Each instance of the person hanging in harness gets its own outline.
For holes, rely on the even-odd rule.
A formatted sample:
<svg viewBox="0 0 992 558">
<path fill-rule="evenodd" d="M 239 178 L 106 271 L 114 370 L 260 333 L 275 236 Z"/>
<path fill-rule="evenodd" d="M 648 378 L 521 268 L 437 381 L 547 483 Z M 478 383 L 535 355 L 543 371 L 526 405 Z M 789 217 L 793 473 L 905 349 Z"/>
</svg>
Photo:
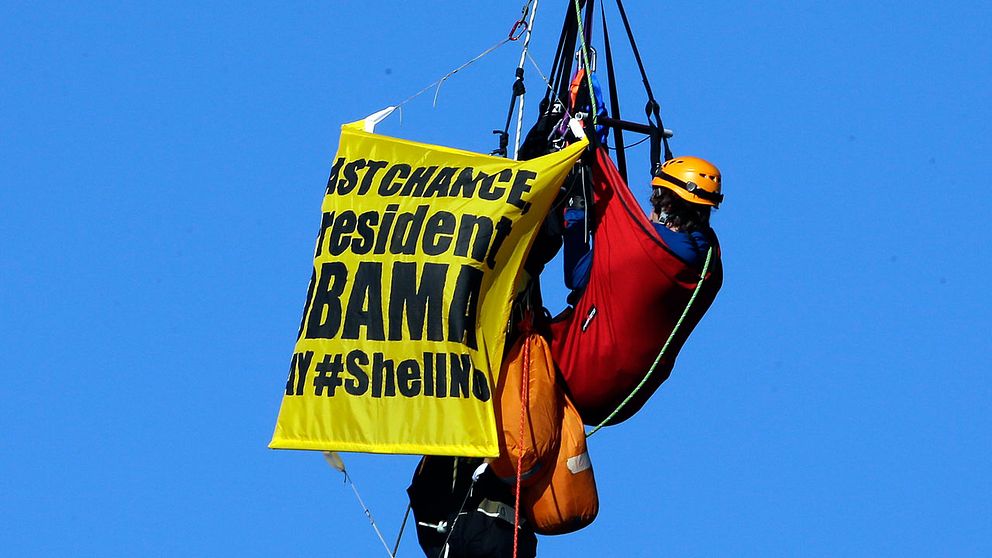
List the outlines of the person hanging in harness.
<svg viewBox="0 0 992 558">
<path fill-rule="evenodd" d="M 686 156 L 672 159 L 663 165 L 660 172 L 652 179 L 651 210 L 649 218 L 659 237 L 676 256 L 690 266 L 701 269 L 715 233 L 709 224 L 711 208 L 717 208 L 722 199 L 720 171 L 711 163 L 698 157 Z M 584 195 L 575 195 L 569 199 L 563 236 L 564 258 L 564 279 L 566 287 L 572 291 L 571 299 L 577 298 L 588 282 L 592 262 L 593 252 L 584 227 L 586 216 Z M 691 182 L 691 191 L 686 185 Z"/>
<path fill-rule="evenodd" d="M 535 278 L 564 243 L 571 306 L 553 319 L 549 325 L 553 359 L 584 422 L 590 425 L 618 424 L 636 413 L 671 372 L 678 352 L 721 288 L 723 275 L 719 243 L 709 224 L 709 212 L 722 201 L 719 172 L 709 163 L 697 170 L 689 163 L 703 160 L 672 156 L 665 127 L 622 2 L 616 3 L 649 101 L 645 106 L 646 124 L 622 120 L 611 45 L 603 16 L 603 40 L 610 104 L 608 112 L 602 88 L 597 86 L 595 50 L 592 46 L 593 2 L 578 3 L 567 11 L 544 99 L 540 103 L 540 116 L 518 151 L 522 161 L 567 145 L 572 119 L 580 120 L 592 145 L 568 176 L 524 267 Z M 645 215 L 626 183 L 626 159 L 622 131 L 647 134 L 649 138 L 652 176 L 658 195 L 653 202 L 652 219 Z M 563 205 L 579 191 L 585 204 L 572 204 L 569 227 L 565 227 Z M 617 164 L 612 161 L 607 144 L 609 129 L 613 134 Z M 573 52 L 581 67 L 572 74 Z"/>
<path fill-rule="evenodd" d="M 643 213 L 603 147 L 598 149 L 591 165 L 593 193 L 573 196 L 569 201 L 563 235 L 565 284 L 570 289 L 569 306 L 552 324 L 554 357 L 586 425 L 616 424 L 632 416 L 670 374 L 679 349 L 714 299 L 723 281 L 718 240 L 710 224 L 710 212 L 722 202 L 721 174 L 714 165 L 698 157 L 674 157 L 653 173 L 650 216 Z"/>
</svg>

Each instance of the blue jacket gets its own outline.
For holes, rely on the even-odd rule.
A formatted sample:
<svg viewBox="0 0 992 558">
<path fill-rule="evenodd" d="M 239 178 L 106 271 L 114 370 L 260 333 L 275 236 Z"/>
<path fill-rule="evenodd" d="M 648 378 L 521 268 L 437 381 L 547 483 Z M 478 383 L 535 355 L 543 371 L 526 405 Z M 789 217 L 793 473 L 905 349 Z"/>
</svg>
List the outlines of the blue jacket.
<svg viewBox="0 0 992 558">
<path fill-rule="evenodd" d="M 564 276 L 566 287 L 572 290 L 584 289 L 588 281 L 591 268 L 593 249 L 586 241 L 584 228 L 581 224 L 584 218 L 584 210 L 572 208 L 565 211 L 564 254 Z M 701 267 L 710 244 L 706 234 L 702 231 L 695 231 L 690 233 L 673 231 L 661 223 L 652 223 L 662 240 L 677 257 L 691 266 Z"/>
</svg>

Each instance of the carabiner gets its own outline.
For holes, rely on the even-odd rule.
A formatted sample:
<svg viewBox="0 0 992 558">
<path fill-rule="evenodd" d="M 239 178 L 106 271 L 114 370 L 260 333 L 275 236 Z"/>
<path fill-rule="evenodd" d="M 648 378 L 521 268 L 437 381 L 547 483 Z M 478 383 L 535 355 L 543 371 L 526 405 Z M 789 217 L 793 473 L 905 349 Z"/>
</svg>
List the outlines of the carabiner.
<svg viewBox="0 0 992 558">
<path fill-rule="evenodd" d="M 528 30 L 528 26 L 527 22 L 521 19 L 514 24 L 509 33 L 508 38 L 511 41 L 516 41 Z"/>
</svg>

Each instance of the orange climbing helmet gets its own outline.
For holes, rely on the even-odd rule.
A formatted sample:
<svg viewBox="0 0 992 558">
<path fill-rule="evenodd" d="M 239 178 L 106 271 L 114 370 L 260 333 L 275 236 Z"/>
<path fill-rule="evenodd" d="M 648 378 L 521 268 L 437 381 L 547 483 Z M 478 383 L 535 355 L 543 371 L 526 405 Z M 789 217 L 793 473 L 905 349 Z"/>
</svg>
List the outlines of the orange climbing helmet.
<svg viewBox="0 0 992 558">
<path fill-rule="evenodd" d="M 701 158 L 688 156 L 674 158 L 667 161 L 656 171 L 651 183 L 654 188 L 667 188 L 689 202 L 697 204 L 718 207 L 724 198 L 721 192 L 721 175 L 719 170 L 711 163 Z"/>
</svg>

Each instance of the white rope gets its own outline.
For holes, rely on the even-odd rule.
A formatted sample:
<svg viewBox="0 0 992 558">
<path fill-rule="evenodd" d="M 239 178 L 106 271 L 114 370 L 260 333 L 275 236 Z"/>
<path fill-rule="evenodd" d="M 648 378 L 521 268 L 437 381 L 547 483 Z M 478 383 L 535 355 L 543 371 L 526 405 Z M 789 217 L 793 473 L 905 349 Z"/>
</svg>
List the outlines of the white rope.
<svg viewBox="0 0 992 558">
<path fill-rule="evenodd" d="M 487 463 L 483 462 L 473 473 L 471 483 L 461 504 L 452 522 L 448 527 L 448 531 L 442 548 L 445 556 L 447 556 L 450 549 L 448 545 L 455 528 L 456 523 L 464 510 L 466 505 L 479 478 L 487 467 Z M 458 461 L 455 457 L 453 470 L 452 487 L 453 492 L 457 481 Z"/>
<path fill-rule="evenodd" d="M 552 86 L 548 77 L 544 75 L 537 61 L 527 52 L 527 59 L 530 61 L 540 77 L 545 84 L 548 90 L 552 89 Z"/>
<path fill-rule="evenodd" d="M 523 68 L 526 60 L 529 56 L 529 45 L 531 38 L 535 19 L 538 7 L 538 0 L 534 0 L 529 22 L 523 47 L 518 65 L 518 68 Z M 515 133 L 513 159 L 516 160 L 518 155 L 524 110 L 525 95 L 521 95 L 517 113 L 517 120 Z"/>
<path fill-rule="evenodd" d="M 434 107 L 436 104 L 441 85 L 450 77 L 507 43 L 510 39 L 506 38 L 490 47 L 475 57 L 456 68 L 401 102 L 394 106 L 401 107 L 410 101 L 436 86 L 437 90 L 434 97 Z"/>
<path fill-rule="evenodd" d="M 390 549 L 381 532 L 376 524 L 371 512 L 361 497 L 356 485 L 346 469 L 343 461 L 336 452 L 325 451 L 323 454 L 325 459 L 331 467 L 339 471 L 344 475 L 345 481 L 352 489 L 358 502 L 362 508 L 371 525 L 390 558 L 395 558 L 395 554 Z"/>
<path fill-rule="evenodd" d="M 394 554 L 390 549 L 382 534 L 376 524 L 370 511 L 362 499 L 355 484 L 348 473 L 344 472 L 345 479 L 351 487 L 359 503 L 362 507 L 366 516 L 369 520 L 371 525 L 386 551 L 391 558 L 394 558 Z"/>
</svg>

